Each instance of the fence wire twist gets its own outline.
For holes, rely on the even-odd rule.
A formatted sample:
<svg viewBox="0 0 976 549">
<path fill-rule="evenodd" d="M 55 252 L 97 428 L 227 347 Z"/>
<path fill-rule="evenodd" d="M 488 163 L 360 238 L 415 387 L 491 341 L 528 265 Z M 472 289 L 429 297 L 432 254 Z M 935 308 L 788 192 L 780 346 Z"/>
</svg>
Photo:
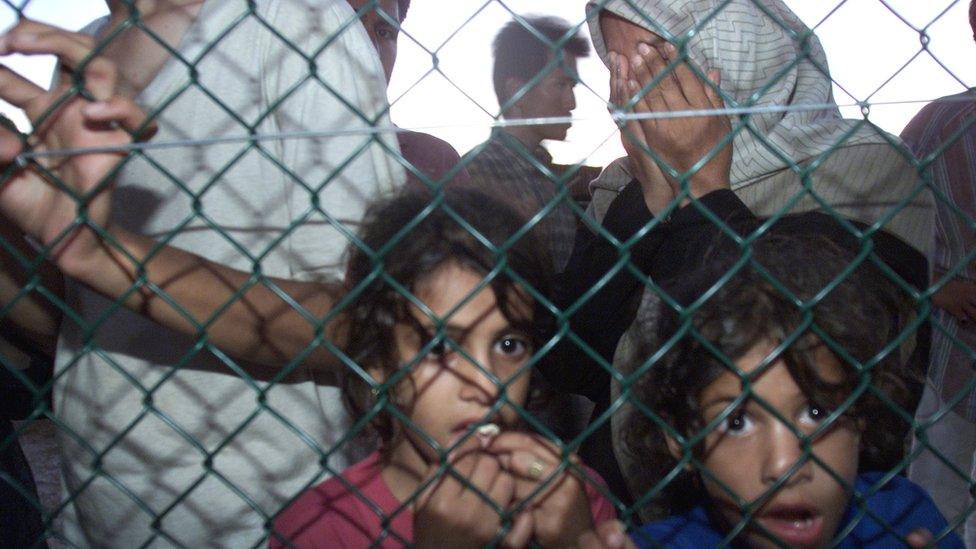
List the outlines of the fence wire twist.
<svg viewBox="0 0 976 549">
<path fill-rule="evenodd" d="M 65 538 L 57 528 L 65 511 L 94 484 L 109 483 L 118 497 L 139 509 L 147 526 L 140 544 L 153 545 L 163 542 L 181 546 L 180 527 L 172 523 L 171 517 L 184 517 L 176 511 L 200 491 L 226 489 L 251 513 L 257 514 L 267 529 L 265 534 L 275 539 L 272 522 L 280 507 L 270 508 L 260 494 L 238 486 L 237 479 L 218 464 L 226 451 L 268 418 L 281 429 L 292 432 L 296 444 L 306 447 L 317 460 L 318 474 L 293 483 L 290 502 L 303 490 L 341 472 L 336 456 L 348 450 L 376 417 L 388 414 L 432 448 L 438 456 L 441 475 L 452 475 L 470 489 L 479 490 L 453 468 L 448 457 L 450 451 L 415 423 L 395 401 L 394 388 L 408 377 L 411 369 L 439 344 L 454 349 L 467 361 L 478 362 L 448 330 L 448 320 L 494 279 L 509 278 L 524 283 L 530 296 L 551 313 L 558 327 L 551 339 L 544 342 L 523 368 L 526 376 L 559 342 L 569 342 L 581 355 L 593 361 L 613 379 L 615 397 L 609 406 L 569 439 L 561 439 L 554 430 L 534 416 L 525 404 L 510 399 L 506 390 L 510 383 L 498 378 L 487 365 L 477 365 L 480 371 L 498 385 L 500 397 L 492 406 L 490 416 L 506 407 L 514 408 L 525 423 L 559 446 L 561 466 L 548 477 L 552 481 L 566 468 L 595 485 L 591 473 L 570 458 L 594 433 L 616 421 L 615 416 L 627 409 L 642 416 L 680 445 L 673 468 L 665 475 L 646 484 L 642 493 L 635 494 L 634 503 L 623 501 L 602 486 L 596 489 L 610 498 L 627 527 L 636 528 L 641 521 L 640 510 L 653 505 L 666 493 L 669 484 L 687 468 L 697 470 L 704 480 L 729 496 L 741 510 L 740 519 L 724 536 L 723 543 L 731 543 L 737 535 L 757 525 L 756 517 L 761 507 L 789 482 L 805 463 L 814 463 L 850 492 L 855 488 L 814 450 L 815 442 L 845 417 L 857 399 L 869 394 L 883 401 L 906 425 L 906 431 L 922 443 L 896 460 L 883 479 L 902 474 L 927 447 L 937 454 L 938 450 L 929 446 L 926 430 L 940 418 L 939 414 L 922 423 L 916 422 L 913 410 L 906 410 L 870 381 L 878 365 L 893 355 L 900 356 L 904 347 L 912 347 L 919 328 L 931 325 L 932 332 L 946 338 L 972 362 L 976 356 L 965 339 L 932 316 L 931 296 L 949 283 L 953 277 L 966 275 L 967 266 L 976 259 L 976 250 L 966 250 L 964 260 L 932 279 L 928 287 L 916 288 L 876 255 L 872 237 L 881 231 L 890 230 L 892 220 L 915 205 L 920 197 L 931 193 L 941 209 L 946 208 L 961 219 L 969 230 L 976 230 L 976 221 L 933 183 L 930 167 L 970 131 L 971 120 L 956 130 L 928 155 L 915 160 L 896 140 L 877 130 L 918 175 L 914 189 L 871 219 L 859 219 L 864 225 L 851 224 L 849 210 L 840 211 L 817 183 L 818 169 L 846 145 L 845 141 L 863 128 L 876 128 L 869 122 L 870 98 L 859 104 L 866 118 L 841 139 L 801 166 L 773 143 L 768 142 L 753 122 L 760 115 L 782 115 L 798 112 L 835 112 L 837 104 L 762 105 L 765 94 L 798 65 L 811 60 L 806 57 L 797 58 L 750 97 L 743 101 L 715 85 L 726 106 L 717 110 L 683 110 L 663 112 L 636 112 L 637 103 L 665 79 L 672 78 L 679 67 L 689 67 L 700 80 L 709 81 L 708 75 L 691 60 L 689 49 L 693 38 L 715 17 L 735 1 L 713 2 L 715 13 L 704 14 L 694 27 L 682 36 L 672 36 L 662 24 L 648 17 L 647 24 L 676 45 L 676 57 L 669 60 L 667 70 L 620 105 L 608 104 L 613 120 L 621 129 L 622 139 L 629 140 L 680 185 L 680 190 L 658 216 L 624 240 L 593 219 L 583 206 L 573 201 L 568 185 L 582 164 L 571 166 L 568 172 L 557 173 L 522 146 L 517 152 L 554 183 L 554 199 L 532 214 L 502 247 L 480 236 L 481 243 L 492 250 L 497 260 L 480 286 L 472 289 L 467 298 L 441 319 L 416 295 L 417 289 L 405 286 L 384 271 L 384 260 L 389 251 L 411 237 L 412 230 L 434 211 L 445 208 L 457 223 L 474 233 L 478 231 L 444 202 L 444 190 L 457 172 L 476 161 L 483 148 L 476 148 L 462 158 L 461 165 L 442 179 L 431 178 L 416 168 L 405 155 L 390 145 L 389 135 L 403 131 L 380 122 L 385 113 L 363 113 L 329 80 L 327 67 L 318 66 L 323 52 L 339 47 L 343 33 L 354 32 L 358 17 L 349 18 L 336 33 L 309 51 L 292 42 L 288 32 L 277 28 L 256 3 L 240 3 L 240 14 L 221 30 L 213 43 L 190 56 L 171 45 L 144 23 L 136 6 L 127 3 L 127 21 L 98 41 L 90 55 L 79 63 L 61 97 L 33 122 L 40 128 L 74 98 L 88 94 L 83 73 L 89 62 L 108 48 L 123 33 L 134 28 L 166 50 L 172 64 L 185 70 L 185 82 L 149 111 L 149 121 L 163 119 L 169 110 L 180 108 L 180 98 L 191 92 L 199 94 L 237 130 L 228 135 L 162 139 L 105 146 L 38 149 L 31 133 L 22 136 L 26 148 L 5 171 L 0 191 L 20 169 L 37 169 L 53 187 L 69 195 L 77 204 L 77 219 L 48 243 L 27 248 L 8 235 L 0 240 L 5 259 L 24 273 L 24 284 L 0 306 L 0 317 L 6 326 L 15 308 L 34 294 L 52 306 L 81 334 L 76 355 L 60 362 L 52 378 L 39 383 L 24 373 L 11 356 L 3 355 L 4 368 L 14 380 L 31 394 L 32 411 L 0 444 L 0 451 L 7 452 L 40 420 L 52 421 L 62 444 L 80 447 L 87 460 L 83 478 L 72 478 L 55 508 L 44 507 L 30 488 L 6 470 L 0 469 L 0 481 L 7 484 L 42 513 L 46 537 L 36 541 L 41 546 L 47 537 L 52 541 L 74 546 L 79 540 Z M 660 280 L 655 280 L 634 263 L 634 254 L 642 239 L 668 222 L 688 199 L 701 215 L 718 228 L 718 233 L 732 240 L 742 256 L 714 285 L 713 294 L 743 271 L 756 270 L 773 289 L 798 308 L 803 322 L 777 344 L 777 353 L 797 343 L 805 333 L 815 333 L 842 361 L 859 371 L 858 382 L 846 399 L 830 411 L 826 420 L 812 433 L 804 433 L 771 402 L 753 392 L 760 374 L 746 372 L 706 338 L 694 324 L 695 315 L 707 302 L 707 296 L 690 304 L 682 304 L 667 293 Z M 202 228 L 214 234 L 250 271 L 250 275 L 209 315 L 201 319 L 167 291 L 165 285 L 151 280 L 144 265 L 139 266 L 131 287 L 94 317 L 76 309 L 58 288 L 46 287 L 42 271 L 79 226 L 89 228 L 120 255 L 137 264 L 139 260 L 105 228 L 89 217 L 88 208 L 95 197 L 113 185 L 114 177 L 129 164 L 139 161 L 157 174 L 158 186 L 171 187 L 165 194 L 176 193 L 190 206 L 171 230 L 154 236 L 157 242 L 145 256 L 147 263 L 164 252 L 167 245 L 180 245 L 180 234 Z M 532 287 L 506 263 L 510 247 L 543 224 L 557 206 L 569 205 L 582 226 L 618 247 L 618 256 L 594 286 L 563 309 L 552 298 Z M 341 179 L 343 170 L 376 146 L 432 191 L 430 207 L 396 234 L 383 249 L 369 249 L 343 214 L 320 203 L 320 195 Z M 380 383 L 373 380 L 365 364 L 360 364 L 329 338 L 330 330 L 349 304 L 361 297 L 368 284 L 377 279 L 382 280 L 436 323 L 433 336 L 396 375 Z M 592 348 L 570 328 L 570 321 L 606 285 L 618 274 L 638 278 L 645 291 L 672 308 L 684 322 L 671 339 L 640 359 L 632 371 L 620 371 L 617 363 Z M 746 136 L 759 141 L 765 153 L 786 163 L 796 183 L 757 229 L 744 234 L 695 200 L 692 186 L 695 175 L 724 149 Z M 753 246 L 790 212 L 812 209 L 822 211 L 845 227 L 859 244 L 853 261 L 837 275 L 833 282 L 812 296 L 800 296 L 753 259 Z M 683 431 L 642 401 L 634 389 L 683 338 L 695 339 L 739 378 L 743 392 L 725 410 L 692 432 Z M 745 499 L 707 467 L 700 449 L 708 437 L 723 425 L 747 402 L 754 402 L 794 432 L 800 448 L 799 458 L 754 500 Z M 307 74 L 290 84 L 259 113 L 244 116 L 225 103 L 220 90 L 213 90 L 201 81 L 202 65 L 208 57 L 219 53 L 219 43 L 246 25 L 259 25 L 307 68 Z M 271 274 L 280 274 L 266 266 L 280 250 L 287 247 L 305 224 L 324 223 L 334 227 L 351 248 L 363 250 L 375 267 L 362 283 L 348 289 L 327 314 L 309 309 Z M 838 284 L 865 264 L 875 267 L 885 274 L 907 304 L 912 314 L 876 354 L 866 360 L 850 355 L 842 343 L 831 338 L 830 330 L 818 325 L 813 311 Z M 279 384 L 289 384 L 289 378 L 303 371 L 308 357 L 321 351 L 336 357 L 352 375 L 372 383 L 377 397 L 368 414 L 357 419 L 345 433 L 335 433 L 331 446 L 323 446 L 321 434 L 308 432 L 306 426 L 295 424 L 293 415 L 280 410 L 271 397 Z M 240 160 L 256 154 L 307 197 L 307 203 L 293 213 L 292 222 L 279 233 L 255 246 L 252 241 L 241 241 L 238 231 L 228 229 L 225 222 L 213 216 L 207 205 L 213 190 L 229 184 L 227 178 Z M 303 319 L 311 336 L 299 351 L 282 359 L 278 369 L 264 379 L 248 365 L 247 356 L 232 356 L 211 339 L 209 330 L 224 314 L 256 288 L 268 291 Z M 147 294 L 160 299 L 193 328 L 184 348 L 170 365 L 151 374 L 118 361 L 107 345 L 118 345 L 98 337 L 103 331 L 113 330 L 112 321 L 128 300 Z M 117 419 L 107 440 L 103 430 L 95 439 L 77 431 L 58 408 L 61 402 L 50 402 L 57 384 L 68 384 L 81 359 L 99 361 L 98 367 L 111 369 L 128 383 L 143 405 L 136 415 Z M 253 408 L 215 444 L 212 439 L 198 440 L 199 420 L 182 416 L 168 399 L 167 388 L 182 382 L 176 375 L 193 367 L 199 357 L 213 358 L 226 374 L 240 379 L 240 387 L 253 401 Z M 131 485 L 122 472 L 112 467 L 115 454 L 134 452 L 130 439 L 152 419 L 160 421 L 168 432 L 162 438 L 176 437 L 196 453 L 192 457 L 184 456 L 177 459 L 199 461 L 195 477 L 186 483 L 182 493 L 167 494 L 163 501 L 145 501 L 146 490 Z M 679 119 L 706 116 L 724 116 L 731 120 L 731 131 L 711 151 L 686 170 L 669 164 L 664 155 L 629 129 L 632 122 Z M 317 87 L 354 116 L 357 122 L 349 127 L 293 131 L 267 131 L 266 122 L 307 86 Z M 275 147 L 286 141 L 310 141 L 337 138 L 360 138 L 359 144 L 330 172 L 315 180 L 304 180 L 299 170 L 285 162 Z M 80 192 L 69 182 L 62 181 L 51 167 L 63 159 L 97 153 L 122 153 L 127 159 L 92 189 Z M 192 186 L 181 177 L 182 170 L 154 157 L 157 151 L 176 150 L 191 156 L 218 146 L 238 147 L 210 178 Z M 556 42 L 538 36 L 552 51 L 548 65 L 499 108 L 503 112 L 515 104 L 552 72 L 560 70 L 563 46 L 587 21 L 574 21 L 572 32 Z M 409 542 L 391 526 L 397 514 L 409 511 L 420 495 L 420 489 L 402 503 L 393 516 L 388 516 L 353 484 L 346 482 L 346 487 L 380 514 L 390 539 Z M 499 130 L 519 126 L 572 123 L 574 119 L 554 118 L 503 119 L 485 107 L 478 106 L 496 119 L 492 127 Z M 504 509 L 485 494 L 481 495 L 501 515 L 504 528 L 493 542 L 500 542 L 522 507 Z M 946 404 L 947 409 L 964 404 L 976 390 L 976 380 L 969 378 Z M 972 492 L 976 487 L 970 471 L 962 470 L 943 456 L 943 461 Z M 922 43 L 918 55 L 929 55 L 938 60 L 928 49 L 930 24 L 918 29 L 902 18 L 903 22 L 918 32 Z M 863 503 L 872 494 L 857 492 L 853 495 L 857 514 L 870 516 L 876 512 Z M 427 52 L 433 60 L 431 71 L 452 80 L 437 64 L 437 54 L 449 46 L 450 37 L 440 46 Z M 950 529 L 962 525 L 975 510 L 971 502 L 961 514 L 947 517 Z M 175 456 L 153 455 L 152 449 L 142 448 L 141 460 L 158 460 L 161 468 Z M 786 30 L 791 26 L 758 0 L 754 5 Z M 812 33 L 793 37 L 808 54 Z M 473 13 L 464 26 L 473 25 L 479 13 L 495 2 L 489 0 Z M 371 0 L 360 9 L 357 16 L 378 7 L 379 3 Z M 548 487 L 545 482 L 529 496 L 539 498 Z M 21 14 L 28 5 L 6 5 Z M 949 530 L 932 533 L 938 540 L 947 535 Z M 640 2 L 626 2 L 633 9 L 639 9 Z M 415 40 L 404 31 L 400 40 Z M 954 4 L 950 4 L 932 23 L 942 17 Z M 399 23 L 387 15 L 381 15 L 391 24 Z M 763 363 L 771 365 L 775 358 L 767 356 Z M 526 20 L 512 12 L 513 18 L 527 24 Z M 136 137 L 148 124 L 132 132 Z M 208 398 L 204 388 L 199 399 Z M 464 95 L 463 87 L 455 85 L 457 90 Z M 826 67 L 818 68 L 829 77 Z M 497 5 L 510 9 L 500 0 Z M 841 530 L 836 539 L 847 534 Z M 597 2 L 598 9 L 607 2 Z"/>
</svg>

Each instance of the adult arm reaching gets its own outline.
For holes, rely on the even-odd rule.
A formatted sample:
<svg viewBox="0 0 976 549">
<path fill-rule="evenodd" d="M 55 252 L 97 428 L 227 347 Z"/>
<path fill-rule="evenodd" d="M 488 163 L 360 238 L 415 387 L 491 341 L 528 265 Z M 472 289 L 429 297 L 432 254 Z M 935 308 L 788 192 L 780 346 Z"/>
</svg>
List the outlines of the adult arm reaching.
<svg viewBox="0 0 976 549">
<path fill-rule="evenodd" d="M 6 166 L 6 176 L 0 184 L 0 214 L 45 247 L 48 259 L 65 275 L 77 279 L 110 298 L 124 298 L 124 304 L 166 326 L 191 335 L 205 329 L 209 341 L 235 355 L 258 363 L 279 365 L 304 352 L 317 335 L 318 321 L 330 310 L 340 292 L 340 283 L 312 283 L 252 276 L 123 229 L 111 223 L 111 197 L 113 176 L 127 158 L 126 146 L 152 135 L 154 128 L 134 102 L 117 94 L 117 68 L 109 61 L 91 54 L 94 44 L 91 38 L 24 19 L 2 38 L 3 53 L 52 54 L 58 58 L 63 76 L 48 92 L 6 68 L 0 70 L 0 97 L 23 110 L 36 128 L 28 141 L 31 154 L 26 156 L 21 137 L 8 129 L 0 130 L 0 163 Z M 304 361 L 326 367 L 337 362 L 333 354 L 319 346 Z M 339 334 L 339 322 L 327 322 L 322 336 L 334 340 Z M 16 323 L 28 326 L 36 319 L 28 312 L 10 317 Z M 0 280 L 5 290 L 14 290 L 19 279 L 11 277 Z M 301 306 L 297 309 L 278 294 L 278 290 Z M 75 87 L 76 80 L 84 82 L 84 93 Z M 55 317 L 41 326 L 57 326 Z M 3 294 L 5 304 L 17 294 Z"/>
</svg>

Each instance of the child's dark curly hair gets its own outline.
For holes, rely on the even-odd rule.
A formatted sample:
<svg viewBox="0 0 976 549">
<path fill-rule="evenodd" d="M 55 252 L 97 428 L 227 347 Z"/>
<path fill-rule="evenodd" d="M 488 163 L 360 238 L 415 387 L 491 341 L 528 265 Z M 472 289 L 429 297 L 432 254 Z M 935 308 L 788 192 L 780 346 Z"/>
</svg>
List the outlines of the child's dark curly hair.
<svg viewBox="0 0 976 549">
<path fill-rule="evenodd" d="M 861 394 L 843 414 L 862 428 L 859 468 L 865 470 L 885 468 L 904 451 L 903 429 L 897 425 L 904 422 L 885 398 L 906 410 L 909 399 L 904 381 L 905 367 L 898 346 L 884 355 L 883 349 L 898 338 L 909 316 L 899 291 L 876 267 L 865 262 L 844 274 L 856 262 L 854 254 L 821 237 L 810 235 L 778 235 L 771 231 L 753 243 L 751 261 L 722 283 L 723 278 L 741 258 L 741 250 L 727 250 L 708 260 L 703 267 L 664 288 L 684 309 L 716 287 L 699 308 L 685 314 L 662 302 L 655 348 L 641 349 L 641 356 L 651 357 L 662 346 L 672 345 L 633 386 L 633 396 L 682 437 L 691 437 L 704 427 L 698 399 L 702 390 L 729 368 L 704 342 L 733 363 L 764 340 L 776 346 L 797 334 L 797 339 L 778 356 L 810 402 L 836 409 L 867 379 L 873 388 Z M 648 469 L 645 481 L 657 482 L 673 472 L 678 463 L 668 450 L 662 426 L 643 413 L 634 413 L 625 429 L 627 450 Z M 705 499 L 695 473 L 685 470 L 664 488 L 663 504 L 673 512 L 681 512 Z M 842 365 L 843 379 L 838 383 L 829 383 L 819 377 L 814 351 L 825 344 Z M 816 303 L 805 311 L 797 303 Z M 701 459 L 701 444 L 692 450 Z M 770 280 L 777 280 L 786 293 Z"/>
<path fill-rule="evenodd" d="M 344 311 L 346 344 L 343 350 L 361 369 L 377 368 L 389 375 L 400 369 L 393 326 L 402 322 L 417 322 L 409 311 L 409 302 L 402 289 L 414 293 L 423 280 L 449 261 L 492 277 L 490 284 L 500 311 L 515 326 L 532 338 L 536 346 L 550 337 L 553 330 L 552 316 L 537 299 L 531 299 L 531 290 L 548 299 L 552 286 L 551 260 L 531 231 L 513 239 L 525 222 L 508 204 L 478 190 L 467 188 L 448 188 L 439 193 L 413 190 L 374 204 L 366 213 L 360 237 L 362 245 L 351 244 L 346 283 L 351 299 Z M 346 368 L 341 381 L 344 401 L 354 417 L 362 417 L 371 410 L 376 399 L 371 392 L 375 384 L 370 378 L 352 368 Z M 371 426 L 382 442 L 389 442 L 395 434 L 393 418 L 384 411 L 374 417 Z M 531 316 L 526 315 L 524 302 L 527 297 L 532 304 Z"/>
</svg>

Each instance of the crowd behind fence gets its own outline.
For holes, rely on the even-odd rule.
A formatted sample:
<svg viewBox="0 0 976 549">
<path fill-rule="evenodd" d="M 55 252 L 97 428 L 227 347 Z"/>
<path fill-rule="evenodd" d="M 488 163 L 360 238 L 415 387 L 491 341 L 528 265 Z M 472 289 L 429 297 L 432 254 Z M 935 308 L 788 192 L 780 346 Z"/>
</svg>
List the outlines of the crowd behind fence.
<svg viewBox="0 0 976 549">
<path fill-rule="evenodd" d="M 976 546 L 976 330 L 976 104 L 970 91 L 932 101 L 897 137 L 864 119 L 843 119 L 834 100 L 828 59 L 816 36 L 781 0 L 595 0 L 574 20 L 514 13 L 493 41 L 492 75 L 499 108 L 490 138 L 462 156 L 442 139 L 392 125 L 386 93 L 411 0 L 313 0 L 162 2 L 117 0 L 107 16 L 75 34 L 23 19 L 2 38 L 2 53 L 55 54 L 60 62 L 48 91 L 6 70 L 0 73 L 0 97 L 25 111 L 34 129 L 22 134 L 6 119 L 0 137 L 0 317 L 5 424 L 0 443 L 0 539 L 13 546 L 395 546 L 407 545 L 622 546 L 624 530 L 638 546 Z M 555 162 L 542 143 L 565 139 L 576 103 L 577 61 L 593 53 L 610 69 L 610 112 L 626 155 L 600 168 Z M 40 453 L 20 446 L 41 431 L 53 442 Z"/>
</svg>

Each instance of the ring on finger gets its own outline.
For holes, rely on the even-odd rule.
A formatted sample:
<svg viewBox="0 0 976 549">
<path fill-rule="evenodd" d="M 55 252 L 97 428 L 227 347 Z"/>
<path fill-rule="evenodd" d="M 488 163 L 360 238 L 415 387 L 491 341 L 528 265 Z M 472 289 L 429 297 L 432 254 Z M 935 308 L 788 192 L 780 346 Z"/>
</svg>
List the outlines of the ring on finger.
<svg viewBox="0 0 976 549">
<path fill-rule="evenodd" d="M 534 460 L 529 466 L 527 470 L 527 474 L 531 479 L 536 480 L 541 479 L 545 471 L 545 464 L 539 460 Z"/>
</svg>

